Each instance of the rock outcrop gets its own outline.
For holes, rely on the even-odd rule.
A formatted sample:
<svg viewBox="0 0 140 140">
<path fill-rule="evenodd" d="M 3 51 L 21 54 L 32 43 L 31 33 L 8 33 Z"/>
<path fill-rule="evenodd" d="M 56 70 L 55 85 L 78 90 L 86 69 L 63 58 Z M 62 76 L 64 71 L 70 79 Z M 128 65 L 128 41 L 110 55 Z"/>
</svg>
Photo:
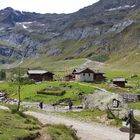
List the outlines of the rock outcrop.
<svg viewBox="0 0 140 140">
<path fill-rule="evenodd" d="M 100 91 L 98 91 L 96 92 L 91 95 L 89 95 L 83 98 L 83 107 L 89 109 L 99 109 L 103 111 L 107 111 L 109 109 L 117 116 L 118 114 L 118 110 L 119 112 L 119 117 L 122 118 L 123 118 L 126 113 L 127 115 L 128 110 L 127 103 L 124 102 L 126 101 L 124 101 L 122 96 L 118 94 L 106 92 Z M 113 101 L 114 99 L 120 102 L 119 103 L 119 104 L 117 108 L 114 108 L 113 105 Z"/>
</svg>

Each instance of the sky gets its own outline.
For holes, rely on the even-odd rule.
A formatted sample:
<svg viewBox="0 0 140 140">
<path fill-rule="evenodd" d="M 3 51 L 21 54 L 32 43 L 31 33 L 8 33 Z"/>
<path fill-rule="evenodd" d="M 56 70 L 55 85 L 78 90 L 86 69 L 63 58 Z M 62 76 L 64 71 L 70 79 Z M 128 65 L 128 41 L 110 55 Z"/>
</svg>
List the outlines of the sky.
<svg viewBox="0 0 140 140">
<path fill-rule="evenodd" d="M 0 0 L 0 9 L 3 9 L 7 7 L 11 7 L 17 10 L 30 12 L 45 13 L 72 13 L 77 11 L 82 8 L 86 6 L 88 6 L 98 1 L 99 0 Z"/>
</svg>

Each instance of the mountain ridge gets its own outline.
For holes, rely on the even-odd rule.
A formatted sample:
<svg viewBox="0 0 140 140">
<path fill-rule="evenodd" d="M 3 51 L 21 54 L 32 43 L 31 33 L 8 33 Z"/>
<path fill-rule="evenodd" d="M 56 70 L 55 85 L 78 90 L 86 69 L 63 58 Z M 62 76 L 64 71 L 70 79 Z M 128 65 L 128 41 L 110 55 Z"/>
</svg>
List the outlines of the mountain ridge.
<svg viewBox="0 0 140 140">
<path fill-rule="evenodd" d="M 139 46 L 138 39 L 134 38 L 131 42 L 136 42 L 134 46 L 129 43 L 130 38 L 128 30 L 131 32 L 135 28 L 139 29 L 139 13 L 140 1 L 136 0 L 100 0 L 100 1 L 90 6 L 84 8 L 74 13 L 70 14 L 44 14 L 25 12 L 21 12 L 8 7 L 9 8 L 0 11 L 0 63 L 11 63 L 18 59 L 32 58 L 36 56 L 45 55 L 49 57 L 57 57 L 57 59 L 69 59 L 85 57 L 91 59 L 100 61 L 104 61 L 108 60 L 111 54 L 120 50 L 125 49 L 129 51 L 128 48 L 134 49 L 134 48 Z M 118 44 L 114 41 L 119 39 L 121 35 L 122 36 L 121 40 Z M 128 45 L 131 47 L 124 47 Z M 128 38 L 126 41 L 126 35 Z"/>
</svg>

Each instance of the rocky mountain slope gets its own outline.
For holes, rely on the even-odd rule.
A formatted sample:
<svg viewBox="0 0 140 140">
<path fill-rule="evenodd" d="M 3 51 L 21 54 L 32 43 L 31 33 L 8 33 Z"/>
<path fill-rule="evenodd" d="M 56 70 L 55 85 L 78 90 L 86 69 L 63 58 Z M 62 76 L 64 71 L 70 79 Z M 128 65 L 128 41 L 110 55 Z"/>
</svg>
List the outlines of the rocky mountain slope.
<svg viewBox="0 0 140 140">
<path fill-rule="evenodd" d="M 44 14 L 24 12 L 18 11 L 13 9 L 9 7 L 0 11 L 0 63 L 11 63 L 18 59 L 31 58 L 35 56 L 45 55 L 49 57 L 60 59 L 69 59 L 83 57 L 88 57 L 95 60 L 104 61 L 108 60 L 111 55 L 115 52 L 126 52 L 131 51 L 140 46 L 139 36 L 140 26 L 140 0 L 100 0 L 100 1 L 90 6 L 84 8 L 74 13 L 70 14 Z"/>
</svg>

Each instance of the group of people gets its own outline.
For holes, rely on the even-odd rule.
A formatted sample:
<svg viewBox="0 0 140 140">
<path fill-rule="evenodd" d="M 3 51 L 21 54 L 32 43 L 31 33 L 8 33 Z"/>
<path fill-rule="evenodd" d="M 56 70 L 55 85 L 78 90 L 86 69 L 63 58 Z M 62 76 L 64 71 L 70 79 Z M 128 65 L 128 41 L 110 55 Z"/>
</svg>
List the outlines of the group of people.
<svg viewBox="0 0 140 140">
<path fill-rule="evenodd" d="M 73 103 L 70 99 L 68 102 L 69 111 L 70 110 L 72 110 Z M 40 109 L 43 109 L 43 102 L 40 102 L 39 105 Z"/>
</svg>

